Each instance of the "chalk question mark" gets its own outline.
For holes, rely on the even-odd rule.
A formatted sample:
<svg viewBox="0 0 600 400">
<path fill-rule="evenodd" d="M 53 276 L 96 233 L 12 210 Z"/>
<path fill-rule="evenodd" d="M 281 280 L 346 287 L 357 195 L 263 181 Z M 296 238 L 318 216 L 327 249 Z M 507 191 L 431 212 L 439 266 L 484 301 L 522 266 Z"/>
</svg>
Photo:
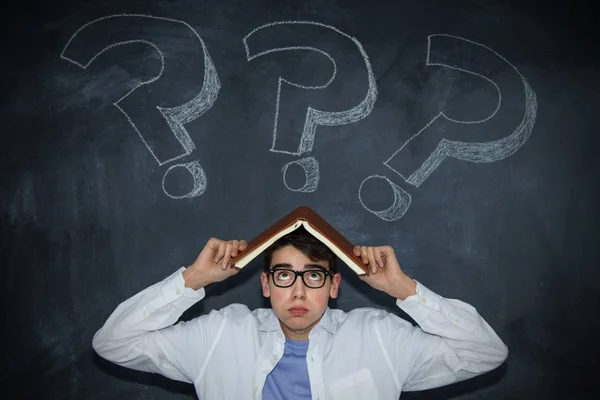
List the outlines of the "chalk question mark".
<svg viewBox="0 0 600 400">
<path fill-rule="evenodd" d="M 419 187 L 436 168 L 448 157 L 479 163 L 488 163 L 501 160 L 513 154 L 524 145 L 530 136 L 534 125 L 537 112 L 537 104 L 536 95 L 526 80 L 516 67 L 499 54 L 487 46 L 460 37 L 444 34 L 433 34 L 428 37 L 426 66 L 440 66 L 453 69 L 482 78 L 492 84 L 498 94 L 497 104 L 493 112 L 486 118 L 477 120 L 459 120 L 448 117 L 443 111 L 438 114 L 398 149 L 384 164 L 411 185 Z M 524 114 L 520 123 L 510 134 L 497 140 L 481 141 L 468 141 L 448 140 L 446 131 L 436 128 L 440 119 L 460 124 L 478 124 L 489 123 L 503 108 L 508 110 L 507 105 L 502 106 L 502 90 L 494 80 L 484 75 L 485 71 L 496 68 L 498 72 L 504 72 L 507 64 L 520 78 L 525 93 Z M 359 198 L 365 209 L 388 221 L 396 220 L 404 215 L 410 205 L 410 195 L 387 178 L 379 175 L 372 175 L 362 182 L 359 189 Z M 370 180 L 382 180 L 391 186 L 394 193 L 394 202 L 388 209 L 381 211 L 373 211 L 364 204 L 363 197 L 364 184 Z M 467 139 L 476 139 L 477 135 L 472 133 L 465 135 Z M 489 65 L 491 59 L 498 65 Z M 466 49 L 468 54 L 461 53 Z"/>
<path fill-rule="evenodd" d="M 82 26 L 70 38 L 61 54 L 62 58 L 86 70 L 102 54 L 118 46 L 141 43 L 152 47 L 160 58 L 160 70 L 157 75 L 140 83 L 113 104 L 122 112 L 160 166 L 167 164 L 188 155 L 196 148 L 184 125 L 198 118 L 213 106 L 221 87 L 216 70 L 203 40 L 189 24 L 179 20 L 140 14 L 115 14 L 94 20 Z M 199 160 L 170 166 L 163 176 L 162 184 L 164 193 L 172 198 L 187 198 L 202 195 L 206 189 L 207 179 Z M 190 173 L 193 179 L 193 188 L 185 195 L 173 195 L 165 189 L 165 178 L 175 168 L 183 168 Z M 169 88 L 174 82 L 185 78 L 190 87 L 185 94 L 175 93 Z M 204 68 L 204 79 L 198 79 L 196 73 Z M 158 32 L 157 37 L 153 37 L 153 32 Z M 144 54 L 136 54 L 141 59 Z"/>
<path fill-rule="evenodd" d="M 311 151 L 314 143 L 317 126 L 334 126 L 352 123 L 363 119 L 371 112 L 377 97 L 376 83 L 367 54 L 357 39 L 331 26 L 311 21 L 283 21 L 263 25 L 250 32 L 243 40 L 248 61 L 277 52 L 296 51 L 310 51 L 318 53 L 328 59 L 332 66 L 332 74 L 328 79 L 320 84 L 307 85 L 291 81 L 280 76 L 278 80 L 277 94 L 273 130 L 273 139 L 270 151 L 299 156 Z M 303 97 L 307 90 L 313 90 L 317 96 L 320 90 L 326 89 L 337 82 L 355 81 L 355 65 L 364 64 L 366 71 L 365 83 L 367 87 L 365 97 L 354 107 L 341 111 L 326 111 L 307 105 Z M 284 183 L 289 190 L 301 192 L 311 192 L 317 189 L 319 178 L 319 163 L 312 157 L 306 157 L 286 164 L 282 169 Z M 305 174 L 305 183 L 301 188 L 295 189 L 291 188 L 287 181 L 286 172 L 291 165 L 296 165 L 302 168 Z M 344 53 L 344 57 L 352 57 L 353 61 L 338 65 L 335 60 L 342 57 L 339 38 L 351 41 L 350 50 Z M 311 37 L 319 37 L 319 48 L 312 45 Z"/>
</svg>

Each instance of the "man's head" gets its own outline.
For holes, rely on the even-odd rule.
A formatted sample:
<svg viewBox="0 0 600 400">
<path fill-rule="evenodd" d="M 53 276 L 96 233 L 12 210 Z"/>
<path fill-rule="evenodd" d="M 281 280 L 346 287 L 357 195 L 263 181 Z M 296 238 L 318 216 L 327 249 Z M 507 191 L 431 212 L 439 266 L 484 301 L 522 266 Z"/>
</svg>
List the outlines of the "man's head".
<svg viewBox="0 0 600 400">
<path fill-rule="evenodd" d="M 287 337 L 298 340 L 307 340 L 309 331 L 317 325 L 327 306 L 329 298 L 337 298 L 341 278 L 337 271 L 337 259 L 334 253 L 304 229 L 301 228 L 281 238 L 267 249 L 264 253 L 265 269 L 261 276 L 263 295 L 270 298 L 273 311 L 281 322 L 282 328 Z M 295 271 L 307 271 L 304 275 L 304 282 L 302 276 L 298 276 Z"/>
</svg>

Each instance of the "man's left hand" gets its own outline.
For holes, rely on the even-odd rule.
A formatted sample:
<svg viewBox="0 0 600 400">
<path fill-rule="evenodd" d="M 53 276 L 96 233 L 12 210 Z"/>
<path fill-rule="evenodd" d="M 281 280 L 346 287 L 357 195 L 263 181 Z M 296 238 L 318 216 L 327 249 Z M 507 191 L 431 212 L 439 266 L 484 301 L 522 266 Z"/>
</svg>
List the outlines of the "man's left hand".
<svg viewBox="0 0 600 400">
<path fill-rule="evenodd" d="M 402 270 L 395 255 L 394 250 L 391 246 L 354 246 L 354 254 L 362 259 L 363 263 L 369 266 L 370 271 L 370 275 L 359 275 L 360 278 L 374 288 L 384 292 L 398 299 L 403 300 L 408 297 L 416 294 L 416 281 L 408 277 Z"/>
</svg>

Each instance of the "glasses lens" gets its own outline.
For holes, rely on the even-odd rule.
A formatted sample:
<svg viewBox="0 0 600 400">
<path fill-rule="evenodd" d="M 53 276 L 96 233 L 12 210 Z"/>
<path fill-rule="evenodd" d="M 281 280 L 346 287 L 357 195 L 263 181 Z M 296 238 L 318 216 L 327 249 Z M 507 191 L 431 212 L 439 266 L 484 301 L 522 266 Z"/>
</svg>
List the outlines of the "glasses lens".
<svg viewBox="0 0 600 400">
<path fill-rule="evenodd" d="M 274 283 L 278 286 L 284 287 L 291 286 L 295 279 L 295 275 L 293 271 L 287 270 L 275 270 L 274 272 L 273 270 L 273 275 Z"/>
<path fill-rule="evenodd" d="M 324 285 L 326 275 L 323 271 L 317 270 L 312 270 L 310 271 L 305 271 L 304 276 L 304 281 L 307 286 L 313 288 L 318 288 Z"/>
</svg>

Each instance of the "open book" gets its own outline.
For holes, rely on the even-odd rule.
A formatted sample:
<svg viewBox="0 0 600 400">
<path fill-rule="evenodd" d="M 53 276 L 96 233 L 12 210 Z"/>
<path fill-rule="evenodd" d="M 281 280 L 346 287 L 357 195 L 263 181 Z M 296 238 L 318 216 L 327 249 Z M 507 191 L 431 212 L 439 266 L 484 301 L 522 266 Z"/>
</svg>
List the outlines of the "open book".
<svg viewBox="0 0 600 400">
<path fill-rule="evenodd" d="M 296 209 L 275 223 L 249 242 L 247 248 L 231 260 L 232 264 L 238 268 L 242 268 L 255 258 L 281 237 L 297 229 L 302 226 L 310 233 L 323 243 L 336 254 L 338 258 L 348 265 L 356 274 L 361 275 L 369 274 L 369 269 L 362 261 L 360 257 L 355 256 L 353 252 L 354 245 L 345 238 L 332 226 L 314 211 L 310 208 L 306 206 L 301 206 Z"/>
</svg>

